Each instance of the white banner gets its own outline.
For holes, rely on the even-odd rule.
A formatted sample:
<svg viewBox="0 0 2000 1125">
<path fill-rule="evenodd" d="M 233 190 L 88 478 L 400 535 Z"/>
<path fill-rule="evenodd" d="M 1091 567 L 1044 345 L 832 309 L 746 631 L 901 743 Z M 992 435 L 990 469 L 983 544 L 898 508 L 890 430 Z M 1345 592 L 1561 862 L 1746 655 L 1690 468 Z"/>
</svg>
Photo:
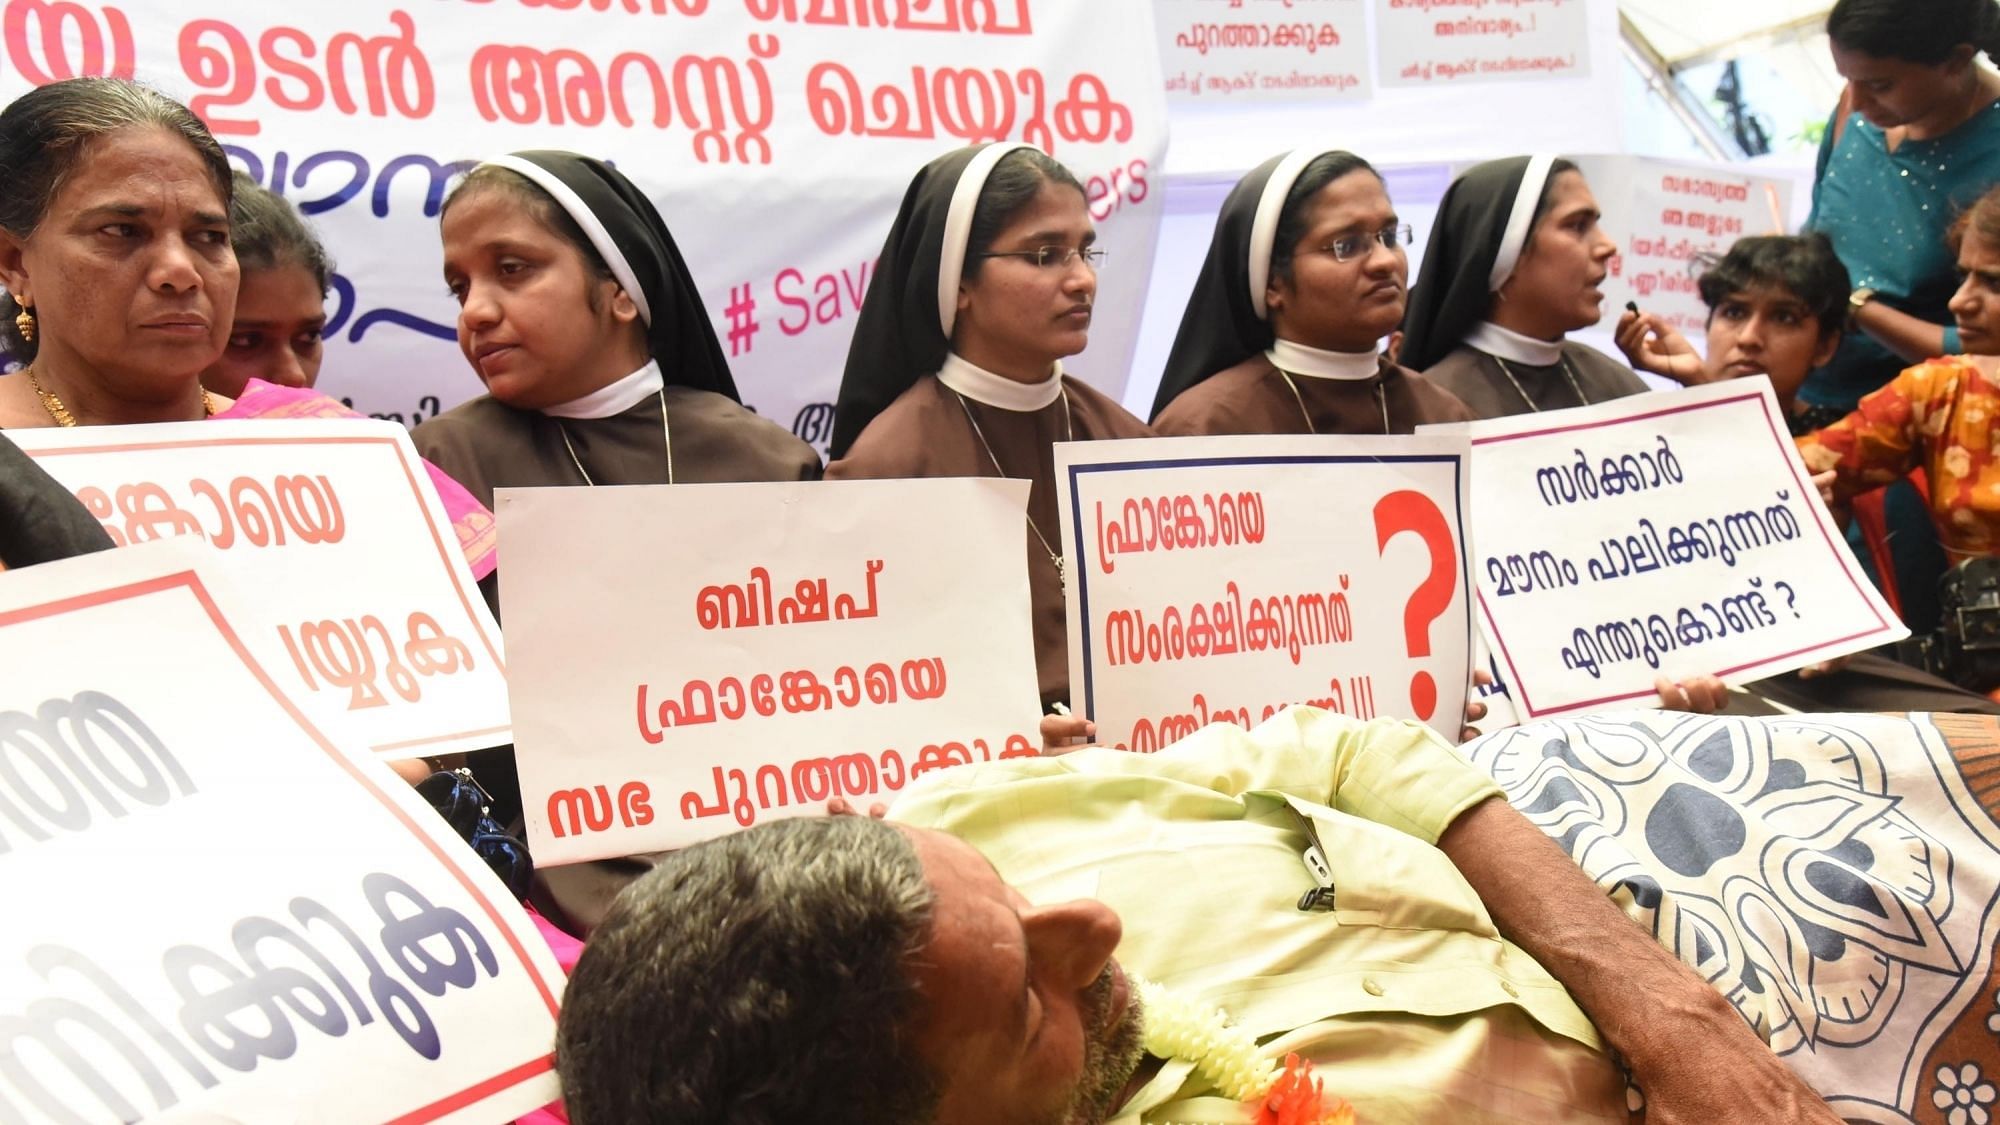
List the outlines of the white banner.
<svg viewBox="0 0 2000 1125">
<path fill-rule="evenodd" d="M 1590 72 L 1587 0 L 1375 0 L 1380 81 L 1383 86 L 1441 86 L 1473 82 L 1537 80 L 1553 77 L 1580 77 Z"/>
<path fill-rule="evenodd" d="M 1605 228 L 1618 243 L 1621 252 L 1610 261 L 1610 276 L 1598 287 L 1605 293 L 1603 329 L 1609 332 L 1630 301 L 1667 322 L 1704 350 L 1708 311 L 1695 285 L 1706 255 L 1720 256 L 1741 236 L 1786 233 L 1793 185 L 1788 178 L 1757 175 L 1723 167 L 1614 155 L 1575 157 L 1603 211 Z"/>
<path fill-rule="evenodd" d="M 979 140 L 1022 139 L 1049 150 L 1084 181 L 1111 263 L 1101 281 L 1091 349 L 1069 367 L 1117 399 L 1130 358 L 1159 216 L 1158 170 L 1167 134 L 1157 55 L 1129 47 L 1150 29 L 1149 0 L 451 0 L 418 5 L 381 0 L 273 6 L 260 0 L 0 0 L 6 55 L 0 70 L 0 102 L 50 79 L 88 73 L 132 73 L 185 100 L 205 118 L 241 168 L 306 211 L 339 265 L 320 388 L 364 411 L 413 425 L 482 391 L 453 341 L 456 310 L 443 285 L 436 214 L 449 175 L 484 157 L 526 148 L 566 148 L 613 161 L 652 195 L 687 258 L 748 403 L 825 450 L 832 403 L 855 313 L 899 200 L 917 168 L 949 149 Z"/>
<path fill-rule="evenodd" d="M 1246 8 L 1241 0 L 1153 0 L 1155 25 L 1164 75 L 1164 86 L 1170 102 L 1290 99 L 1331 100 L 1366 100 L 1371 94 L 1365 0 L 1283 0 L 1282 4 L 1261 0 Z"/>
<path fill-rule="evenodd" d="M 1759 376 L 1672 392 L 1632 396 L 1590 407 L 1472 423 L 1473 570 L 1483 625 L 1522 721 L 1610 708 L 1657 705 L 1654 679 L 1710 673 L 1736 684 L 1879 645 L 1907 635 L 1858 566 L 1796 453 L 1767 380 Z"/>
<path fill-rule="evenodd" d="M 79 498 L 120 546 L 166 537 L 195 536 L 236 561 L 247 580 L 219 593 L 259 663 L 273 673 L 282 692 L 317 722 L 351 721 L 361 742 L 386 759 L 427 756 L 505 744 L 511 739 L 500 632 L 472 577 L 454 531 L 405 430 L 389 422 L 350 420 L 242 421 L 11 430 L 9 437 Z"/>
<path fill-rule="evenodd" d="M 508 1120 L 556 1096 L 551 1042 L 564 975 L 531 921 L 444 821 L 382 764 L 341 753 L 347 729 L 310 720 L 275 685 L 287 677 L 226 614 L 230 584 L 259 576 L 185 539 L 0 573 L 0 881 L 11 905 L 0 941 L 0 1026 L 7 1027 L 0 1116 L 25 1121 L 387 1121 L 476 1123 Z"/>
<path fill-rule="evenodd" d="M 1251 726 L 1292 703 L 1306 703 L 1362 718 L 1384 715 L 1422 719 L 1455 741 L 1463 714 L 1471 622 L 1464 563 L 1467 446 L 1463 437 L 1257 436 L 1067 443 L 1056 446 L 1058 480 L 1063 482 L 1062 531 L 1071 587 L 1067 601 L 1072 691 L 1103 742 L 1150 753 L 1216 719 Z"/>
<path fill-rule="evenodd" d="M 954 479 L 499 490 L 497 502 L 507 553 L 502 609 L 516 656 L 511 679 L 521 785 L 531 847 L 543 866 L 678 847 L 774 817 L 823 814 L 830 797 L 845 797 L 863 810 L 932 768 L 1039 752 L 1038 707 L 1023 537 L 1027 481 Z"/>
</svg>

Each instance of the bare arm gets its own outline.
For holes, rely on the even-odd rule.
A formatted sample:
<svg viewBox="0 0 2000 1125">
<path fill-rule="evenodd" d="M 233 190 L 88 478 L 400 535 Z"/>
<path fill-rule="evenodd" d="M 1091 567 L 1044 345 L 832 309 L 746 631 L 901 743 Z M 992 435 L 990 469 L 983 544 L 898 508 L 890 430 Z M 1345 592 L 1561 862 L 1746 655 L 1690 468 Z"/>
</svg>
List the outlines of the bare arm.
<svg viewBox="0 0 2000 1125">
<path fill-rule="evenodd" d="M 1900 311 L 1879 300 L 1870 300 L 1853 313 L 1854 323 L 1874 339 L 1906 361 L 1914 363 L 1944 354 L 1944 327 Z"/>
<path fill-rule="evenodd" d="M 1563 984 L 1626 1064 L 1647 1098 L 1647 1121 L 1653 1125 L 1723 1121 L 1833 1125 L 1841 1120 L 1769 1050 L 1722 996 L 1625 915 L 1555 843 L 1504 801 L 1494 797 L 1461 814 L 1438 843 L 1480 896 L 1502 934 L 1530 954 Z"/>
</svg>

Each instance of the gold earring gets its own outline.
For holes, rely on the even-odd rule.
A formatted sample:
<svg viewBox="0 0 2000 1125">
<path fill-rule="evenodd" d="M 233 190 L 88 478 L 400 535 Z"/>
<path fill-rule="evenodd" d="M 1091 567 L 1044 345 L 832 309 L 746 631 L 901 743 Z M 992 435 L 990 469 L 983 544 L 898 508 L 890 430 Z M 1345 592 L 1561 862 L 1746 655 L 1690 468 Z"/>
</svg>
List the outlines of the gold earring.
<svg viewBox="0 0 2000 1125">
<path fill-rule="evenodd" d="M 23 341 L 27 343 L 34 343 L 36 335 L 36 321 L 32 308 L 24 305 L 15 319 L 16 328 Z"/>
</svg>

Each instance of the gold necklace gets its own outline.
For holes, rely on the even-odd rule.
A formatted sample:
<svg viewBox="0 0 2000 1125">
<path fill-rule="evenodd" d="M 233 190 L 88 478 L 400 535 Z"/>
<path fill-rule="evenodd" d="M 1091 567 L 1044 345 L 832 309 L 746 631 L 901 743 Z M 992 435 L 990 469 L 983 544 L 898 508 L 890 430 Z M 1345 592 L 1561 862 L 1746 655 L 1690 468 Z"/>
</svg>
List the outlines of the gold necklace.
<svg viewBox="0 0 2000 1125">
<path fill-rule="evenodd" d="M 74 415 L 57 395 L 42 386 L 32 366 L 23 370 L 45 410 L 58 426 L 64 428 L 75 428 L 80 425 Z M 216 412 L 215 400 L 208 390 L 202 389 L 202 398 L 205 418 L 212 418 Z"/>
<path fill-rule="evenodd" d="M 1066 566 L 1063 556 L 1054 550 L 1033 519 L 1031 513 L 1025 513 L 1029 526 L 1043 547 L 1057 573 L 1060 589 L 1066 592 Z M 954 394 L 994 468 L 1003 477 L 1009 476 L 1002 467 L 965 399 L 964 395 L 954 389 Z M 1065 441 L 1073 441 L 1073 421 L 1065 387 L 1059 391 L 1059 398 L 1062 404 L 1065 423 Z"/>
<path fill-rule="evenodd" d="M 662 414 L 662 424 L 667 474 L 666 484 L 675 484 L 671 444 L 670 422 L 663 387 L 657 392 Z M 587 486 L 595 487 L 595 482 L 582 464 L 575 451 L 565 428 L 560 420 L 550 416 L 554 421 L 569 457 Z"/>
<path fill-rule="evenodd" d="M 1505 359 L 1497 355 L 1491 355 L 1505 376 L 1532 413 L 1539 413 L 1542 409 L 1530 396 Z M 1587 406 L 1591 404 L 1584 392 L 1565 355 L 1559 357 L 1559 367 L 1579 401 L 1580 405 Z"/>
</svg>

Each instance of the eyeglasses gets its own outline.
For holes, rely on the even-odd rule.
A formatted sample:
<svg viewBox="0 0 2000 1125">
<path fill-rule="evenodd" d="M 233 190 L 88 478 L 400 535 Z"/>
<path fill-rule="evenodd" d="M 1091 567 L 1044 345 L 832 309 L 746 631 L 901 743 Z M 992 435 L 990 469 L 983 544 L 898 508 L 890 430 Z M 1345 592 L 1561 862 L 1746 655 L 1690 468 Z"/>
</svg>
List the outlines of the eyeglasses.
<svg viewBox="0 0 2000 1125">
<path fill-rule="evenodd" d="M 1314 252 L 1331 254 L 1337 262 L 1345 262 L 1372 252 L 1373 244 L 1377 243 L 1391 251 L 1405 251 L 1413 241 L 1413 228 L 1408 223 L 1386 227 L 1371 234 L 1352 234 L 1343 236 L 1324 246 L 1315 248 Z"/>
<path fill-rule="evenodd" d="M 1040 268 L 1052 270 L 1066 269 L 1072 261 L 1080 257 L 1093 270 L 1101 268 L 1108 251 L 1099 247 L 1074 248 L 1054 245 L 1049 245 L 1026 251 L 998 252 L 988 252 L 975 255 L 976 259 L 1007 257 L 1027 259 Z"/>
</svg>

